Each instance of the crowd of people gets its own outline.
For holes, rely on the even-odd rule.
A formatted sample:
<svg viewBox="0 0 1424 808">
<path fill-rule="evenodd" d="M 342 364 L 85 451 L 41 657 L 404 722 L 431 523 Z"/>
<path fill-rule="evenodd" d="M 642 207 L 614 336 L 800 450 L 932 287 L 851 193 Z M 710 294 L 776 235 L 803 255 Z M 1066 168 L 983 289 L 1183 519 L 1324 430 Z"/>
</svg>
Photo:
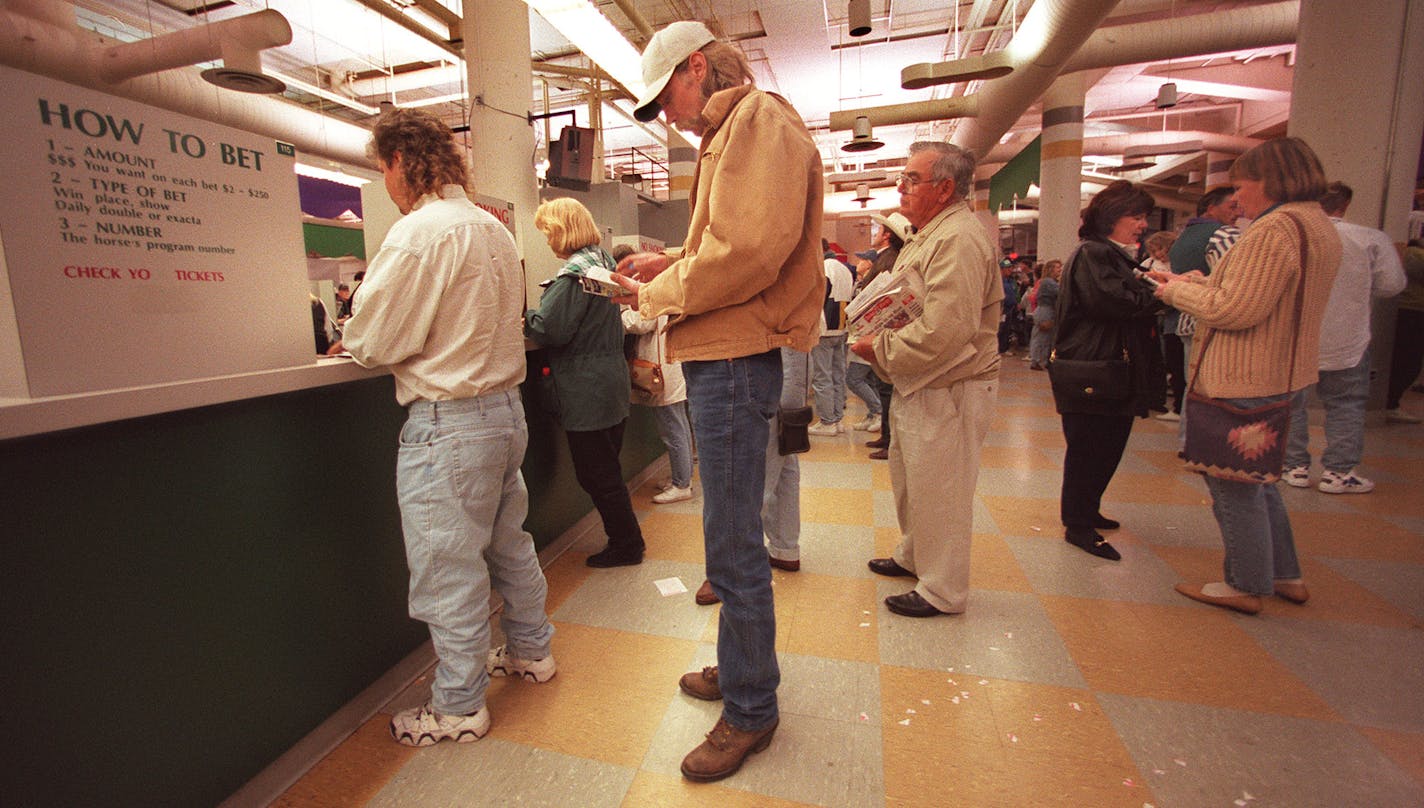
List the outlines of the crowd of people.
<svg viewBox="0 0 1424 808">
<path fill-rule="evenodd" d="M 771 569 L 800 570 L 799 464 L 777 439 L 779 419 L 814 399 L 816 437 L 843 435 L 847 389 L 864 401 L 868 416 L 856 426 L 888 464 L 900 537 L 891 555 L 867 560 L 870 571 L 914 584 L 884 600 L 891 613 L 915 619 L 963 613 L 968 604 L 971 531 L 980 451 L 996 408 L 1001 361 L 1014 345 L 1028 349 L 1031 368 L 1049 370 L 1066 444 L 1060 506 L 1065 541 L 1103 560 L 1121 558 L 1103 534 L 1120 527 L 1101 507 L 1135 421 L 1155 411 L 1193 433 L 1184 403 L 1190 393 L 1244 408 L 1290 400 L 1300 409 L 1313 385 L 1327 412 L 1322 492 L 1366 492 L 1372 485 L 1354 470 L 1360 459 L 1371 300 L 1400 292 L 1404 275 L 1386 239 L 1337 219 L 1350 200 L 1347 187 L 1329 186 L 1310 147 L 1294 137 L 1269 141 L 1242 155 L 1230 171 L 1235 192 L 1210 192 L 1181 233 L 1144 236 L 1154 199 L 1126 180 L 1110 184 L 1083 209 L 1079 248 L 1061 261 L 1001 264 L 989 234 L 971 212 L 975 156 L 945 142 L 915 142 L 897 181 L 899 212 L 875 218 L 871 246 L 851 268 L 822 240 L 822 158 L 801 119 L 786 100 L 757 88 L 744 55 L 699 23 L 678 22 L 653 35 L 641 59 L 646 91 L 634 111 L 702 138 L 686 242 L 674 251 L 608 253 L 590 211 L 572 198 L 551 199 L 537 209 L 534 224 L 563 264 L 534 309 L 524 310 L 521 265 L 507 228 L 467 199 L 465 165 L 448 128 L 426 112 L 397 108 L 375 126 L 371 148 L 403 218 L 390 230 L 343 322 L 342 349 L 362 365 L 390 367 L 409 419 L 401 432 L 396 483 L 410 573 L 410 614 L 428 624 L 438 659 L 428 703 L 396 714 L 389 728 L 397 741 L 414 746 L 478 740 L 491 726 L 484 695 L 490 675 L 544 682 L 556 674 L 544 578 L 524 523 L 529 499 L 520 470 L 528 438 L 521 392 L 527 340 L 547 352 L 543 399 L 564 430 L 576 476 L 600 515 L 608 544 L 586 560 L 595 569 L 640 564 L 646 547 L 618 461 L 631 401 L 650 407 L 669 454 L 670 478 L 654 503 L 692 500 L 694 454 L 700 485 L 706 578 L 694 597 L 699 604 L 719 603 L 717 664 L 683 675 L 677 686 L 691 697 L 722 702 L 722 715 L 680 768 L 690 781 L 721 780 L 770 743 L 780 720 Z M 1185 597 L 1253 614 L 1267 595 L 1303 604 L 1308 597 L 1277 486 L 1206 477 L 1226 554 L 1222 581 L 1178 585 Z M 847 307 L 885 272 L 923 308 L 896 329 L 848 331 Z M 1286 483 L 1309 481 L 1308 441 L 1302 418 L 1291 431 Z M 1112 374 L 1101 388 L 1059 384 L 1069 363 Z M 505 645 L 489 647 L 490 590 L 502 595 Z M 630 357 L 660 368 L 657 384 L 630 392 Z M 609 271 L 621 293 L 595 295 L 585 286 L 594 272 Z"/>
</svg>

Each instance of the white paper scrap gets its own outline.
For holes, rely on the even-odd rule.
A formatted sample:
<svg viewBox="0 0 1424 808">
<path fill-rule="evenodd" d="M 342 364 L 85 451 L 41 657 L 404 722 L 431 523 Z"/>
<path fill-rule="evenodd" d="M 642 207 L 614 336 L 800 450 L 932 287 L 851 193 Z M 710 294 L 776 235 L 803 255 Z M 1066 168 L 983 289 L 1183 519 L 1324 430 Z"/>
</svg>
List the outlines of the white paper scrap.
<svg viewBox="0 0 1424 808">
<path fill-rule="evenodd" d="M 1166 771 L 1161 769 L 1154 769 L 1154 774 L 1161 775 L 1167 774 L 1166 773 Z"/>
<path fill-rule="evenodd" d="M 997 646 L 991 646 L 990 645 L 989 650 L 995 651 L 999 651 L 1001 649 Z"/>
<path fill-rule="evenodd" d="M 897 722 L 902 726 L 909 726 L 911 722 L 911 719 L 907 718 Z"/>
<path fill-rule="evenodd" d="M 687 592 L 688 590 L 678 577 L 674 577 L 654 581 L 655 586 L 657 587 L 662 596 L 666 597 Z"/>
<path fill-rule="evenodd" d="M 1069 706 L 1076 711 L 1082 712 L 1082 708 L 1079 703 L 1075 702 L 1070 702 Z"/>
<path fill-rule="evenodd" d="M 1129 778 L 1125 778 L 1122 782 L 1124 786 L 1129 787 L 1134 787 L 1135 785 L 1134 781 Z"/>
<path fill-rule="evenodd" d="M 1248 804 L 1246 800 L 1242 799 L 1234 799 L 1234 804 L 1240 808 L 1244 808 Z"/>
<path fill-rule="evenodd" d="M 988 685 L 989 681 L 986 679 L 980 679 L 978 682 L 979 685 Z"/>
<path fill-rule="evenodd" d="M 1031 529 L 1036 532 L 1041 532 L 1042 528 L 1038 526 L 1031 526 Z"/>
<path fill-rule="evenodd" d="M 904 711 L 908 714 L 915 714 L 918 712 L 914 709 L 912 708 L 908 708 Z"/>
<path fill-rule="evenodd" d="M 957 705 L 959 704 L 961 700 L 959 696 L 955 696 L 950 700 L 953 704 Z"/>
<path fill-rule="evenodd" d="M 1243 791 L 1243 799 L 1249 801 L 1257 799 L 1247 791 Z"/>
<path fill-rule="evenodd" d="M 928 699 L 922 699 L 921 702 L 922 704 L 927 706 L 931 705 L 931 701 Z"/>
<path fill-rule="evenodd" d="M 869 627 L 871 623 L 865 622 L 859 623 L 859 627 L 864 628 Z"/>
<path fill-rule="evenodd" d="M 859 714 L 860 721 L 868 721 L 869 717 L 867 713 L 863 712 Z"/>
<path fill-rule="evenodd" d="M 1182 759 L 1174 759 L 1174 763 L 1179 766 L 1183 767 L 1187 767 L 1187 762 Z"/>
<path fill-rule="evenodd" d="M 1012 733 L 1008 734 L 1008 739 L 1013 743 L 1017 743 L 1018 739 L 1016 735 Z"/>
</svg>

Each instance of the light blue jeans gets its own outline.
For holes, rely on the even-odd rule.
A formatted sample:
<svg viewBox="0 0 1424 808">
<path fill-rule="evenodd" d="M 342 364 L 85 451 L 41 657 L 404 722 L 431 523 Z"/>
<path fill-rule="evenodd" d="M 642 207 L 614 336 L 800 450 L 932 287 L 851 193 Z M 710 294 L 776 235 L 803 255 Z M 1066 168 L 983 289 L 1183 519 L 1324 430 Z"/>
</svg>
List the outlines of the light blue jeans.
<svg viewBox="0 0 1424 808">
<path fill-rule="evenodd" d="M 1326 447 L 1321 456 L 1323 466 L 1329 471 L 1347 473 L 1360 463 L 1363 450 L 1366 408 L 1369 392 L 1370 357 L 1367 350 L 1357 365 L 1347 369 L 1331 371 L 1321 369 L 1318 381 L 1312 388 L 1323 406 Z M 1290 431 L 1285 458 L 1285 468 L 1310 467 L 1308 424 L 1306 396 L 1302 394 L 1293 402 Z"/>
<path fill-rule="evenodd" d="M 672 485 L 679 488 L 687 488 L 691 486 L 693 460 L 692 455 L 692 436 L 685 401 L 680 401 L 676 403 L 653 407 L 656 425 L 662 440 L 668 450 Z"/>
<path fill-rule="evenodd" d="M 871 384 L 871 378 L 875 375 L 871 365 L 859 362 L 849 362 L 846 377 L 846 385 L 848 390 L 864 401 L 870 416 L 881 415 L 882 407 L 878 390 Z"/>
<path fill-rule="evenodd" d="M 528 660 L 549 656 L 553 629 L 545 614 L 546 584 L 530 536 L 522 527 L 528 511 L 528 494 L 520 468 L 529 439 L 524 411 L 517 388 L 463 400 L 413 403 L 401 433 L 397 462 L 397 489 L 410 576 L 409 614 L 427 624 L 439 659 L 431 689 L 432 709 L 443 714 L 467 715 L 483 707 L 488 678 L 485 667 L 489 648 L 489 601 L 491 585 L 505 601 L 500 621 L 512 654 Z"/>
<path fill-rule="evenodd" d="M 1264 484 L 1235 482 L 1206 476 L 1205 480 L 1213 501 L 1212 507 L 1222 535 L 1224 550 L 1224 581 L 1238 590 L 1258 595 L 1271 595 L 1274 589 L 1274 580 L 1300 578 L 1300 572 L 1289 517 L 1276 483 Z M 1243 408 L 1257 407 L 1283 400 L 1288 394 L 1274 396 L 1224 400 L 1228 403 Z"/>
<path fill-rule="evenodd" d="M 843 416 L 846 399 L 847 344 L 845 335 L 822 336 L 812 351 L 814 370 L 812 378 L 812 387 L 814 391 L 816 414 L 822 423 L 831 424 L 839 423 Z"/>
<path fill-rule="evenodd" d="M 765 489 L 761 515 L 771 557 L 786 561 L 799 560 L 800 511 L 799 506 L 799 462 L 796 454 L 783 456 L 779 453 L 776 432 L 776 421 L 772 419 L 766 456 Z M 804 407 L 807 398 L 808 355 L 789 348 L 781 348 L 783 379 L 780 407 Z"/>
<path fill-rule="evenodd" d="M 771 579 L 761 517 L 769 426 L 781 395 L 781 352 L 775 351 L 727 360 L 688 361 L 683 363 L 693 428 L 699 445 L 699 468 L 703 489 L 703 524 L 707 579 L 721 602 L 717 649 L 724 719 L 738 729 L 751 732 L 766 729 L 778 720 L 776 690 L 781 680 L 775 650 L 775 620 Z"/>
</svg>

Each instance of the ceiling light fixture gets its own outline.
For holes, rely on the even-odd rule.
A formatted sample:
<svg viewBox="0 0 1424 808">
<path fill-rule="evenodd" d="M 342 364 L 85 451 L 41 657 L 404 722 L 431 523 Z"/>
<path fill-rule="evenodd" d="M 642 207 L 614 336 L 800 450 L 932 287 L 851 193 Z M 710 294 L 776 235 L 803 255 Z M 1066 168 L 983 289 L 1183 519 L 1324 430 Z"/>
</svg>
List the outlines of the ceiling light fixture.
<svg viewBox="0 0 1424 808">
<path fill-rule="evenodd" d="M 869 185 L 865 183 L 861 183 L 856 186 L 855 196 L 853 197 L 854 201 L 859 202 L 862 209 L 866 208 L 868 202 L 873 199 L 869 190 Z"/>
<path fill-rule="evenodd" d="M 847 9 L 848 19 L 848 31 L 851 37 L 861 37 L 870 33 L 872 29 L 870 6 L 870 0 L 849 0 Z"/>
<path fill-rule="evenodd" d="M 873 138 L 871 123 L 867 116 L 859 116 L 854 120 L 852 140 L 841 147 L 841 151 L 852 152 L 870 151 L 881 148 L 886 144 Z"/>
<path fill-rule="evenodd" d="M 1178 102 L 1177 93 L 1177 85 L 1173 82 L 1166 82 L 1161 85 L 1158 92 L 1155 103 L 1156 109 L 1167 109 L 1176 106 Z"/>
</svg>

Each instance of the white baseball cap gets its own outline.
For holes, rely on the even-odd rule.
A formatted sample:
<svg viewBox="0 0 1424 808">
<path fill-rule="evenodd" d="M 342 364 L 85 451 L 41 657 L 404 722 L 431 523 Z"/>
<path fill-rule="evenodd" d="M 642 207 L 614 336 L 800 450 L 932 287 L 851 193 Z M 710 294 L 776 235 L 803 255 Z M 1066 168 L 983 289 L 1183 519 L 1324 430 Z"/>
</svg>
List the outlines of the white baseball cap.
<svg viewBox="0 0 1424 808">
<path fill-rule="evenodd" d="M 643 51 L 641 65 L 645 89 L 634 111 L 634 115 L 639 121 L 648 122 L 654 120 L 662 111 L 656 100 L 669 81 L 676 67 L 692 54 L 716 39 L 704 23 L 688 21 L 673 22 L 656 33 Z"/>
</svg>

